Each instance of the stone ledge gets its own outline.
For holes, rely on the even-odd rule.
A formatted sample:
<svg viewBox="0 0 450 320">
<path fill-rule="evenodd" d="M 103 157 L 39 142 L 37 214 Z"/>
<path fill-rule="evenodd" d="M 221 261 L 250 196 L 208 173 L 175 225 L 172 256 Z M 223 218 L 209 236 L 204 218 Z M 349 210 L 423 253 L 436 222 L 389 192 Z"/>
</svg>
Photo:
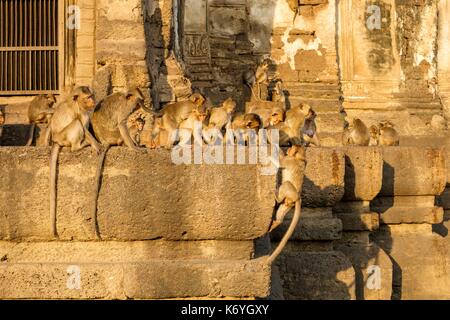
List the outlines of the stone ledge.
<svg viewBox="0 0 450 320">
<path fill-rule="evenodd" d="M 380 213 L 380 223 L 385 224 L 403 224 L 401 223 L 410 224 L 438 224 L 442 222 L 444 217 L 444 212 L 443 208 L 439 207 L 431 207 L 427 208 L 419 207 L 393 207 L 382 213 Z"/>
<path fill-rule="evenodd" d="M 80 263 L 101 263 L 105 262 L 112 263 L 136 263 L 145 262 L 151 259 L 190 260 L 206 259 L 211 260 L 249 260 L 254 257 L 257 250 L 253 241 L 172 241 L 156 240 L 152 241 L 118 242 L 108 241 L 64 242 L 25 242 L 21 243 L 6 241 L 0 241 L 0 264 L 5 263 L 60 263 L 64 262 L 69 263 L 76 261 Z M 258 252 L 257 255 L 266 253 Z"/>
<path fill-rule="evenodd" d="M 379 196 L 422 196 L 439 195 L 444 191 L 447 179 L 445 156 L 444 148 L 405 147 L 383 147 L 383 157 L 384 161 L 383 176 L 383 184 Z"/>
<path fill-rule="evenodd" d="M 345 161 L 343 152 L 337 149 L 327 148 L 308 148 L 307 153 L 307 162 L 302 193 L 302 205 L 305 207 L 331 207 L 341 200 L 344 193 L 344 185 Z"/>
<path fill-rule="evenodd" d="M 318 219 L 316 218 L 301 218 L 299 223 L 294 232 L 290 240 L 293 241 L 307 241 L 312 240 L 319 241 L 336 240 L 341 238 L 342 234 L 342 223 L 339 219 L 333 218 Z M 292 219 L 289 217 L 276 229 L 275 229 L 271 235 L 272 241 L 280 241 L 287 230 Z"/>
<path fill-rule="evenodd" d="M 336 217 L 342 221 L 343 231 L 372 231 L 378 229 L 379 225 L 379 217 L 377 213 L 335 213 Z"/>
<path fill-rule="evenodd" d="M 208 261 L 151 261 L 144 263 L 121 264 L 113 263 L 91 264 L 60 264 L 54 263 L 0 264 L 0 299 L 153 299 L 199 297 L 209 297 L 213 298 L 228 297 L 268 297 L 270 288 L 271 268 L 265 264 L 263 259 L 243 262 L 229 261 L 212 262 Z M 70 289 L 71 280 L 74 279 L 73 270 L 80 270 L 80 289 Z"/>
<path fill-rule="evenodd" d="M 171 161 L 169 152 L 165 150 L 148 151 L 138 153 L 119 147 L 110 149 L 106 159 L 101 191 L 98 202 L 98 224 L 103 240 L 150 240 L 160 238 L 168 240 L 251 240 L 262 236 L 267 233 L 272 219 L 276 176 L 262 176 L 258 165 L 174 165 Z M 38 241 L 53 240 L 50 236 L 49 194 L 49 148 L 13 148 L 1 147 L 0 160 L 3 169 L 0 178 L 0 240 L 15 240 Z M 59 163 L 57 214 L 57 226 L 60 240 L 94 240 L 94 229 L 91 214 L 93 188 L 98 157 L 88 148 L 78 153 L 61 152 Z"/>
</svg>

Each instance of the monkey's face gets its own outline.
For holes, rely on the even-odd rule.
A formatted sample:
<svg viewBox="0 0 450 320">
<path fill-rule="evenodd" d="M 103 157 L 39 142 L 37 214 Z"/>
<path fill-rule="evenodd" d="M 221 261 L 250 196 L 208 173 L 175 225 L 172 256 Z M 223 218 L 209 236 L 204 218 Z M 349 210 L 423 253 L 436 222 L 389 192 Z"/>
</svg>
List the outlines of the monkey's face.
<svg viewBox="0 0 450 320">
<path fill-rule="evenodd" d="M 85 104 L 88 109 L 91 110 L 95 108 L 95 98 L 94 94 L 90 94 L 92 95 L 89 95 L 84 98 L 85 100 Z"/>
<path fill-rule="evenodd" d="M 206 112 L 199 112 L 198 114 L 198 118 L 200 122 L 204 122 L 206 119 L 208 115 Z"/>
<path fill-rule="evenodd" d="M 282 113 L 278 112 L 273 112 L 271 116 L 269 122 L 271 126 L 274 126 L 284 121 L 284 117 Z"/>
<path fill-rule="evenodd" d="M 142 121 L 138 121 L 137 123 L 137 127 L 138 131 L 142 131 L 144 128 L 145 123 Z"/>
</svg>

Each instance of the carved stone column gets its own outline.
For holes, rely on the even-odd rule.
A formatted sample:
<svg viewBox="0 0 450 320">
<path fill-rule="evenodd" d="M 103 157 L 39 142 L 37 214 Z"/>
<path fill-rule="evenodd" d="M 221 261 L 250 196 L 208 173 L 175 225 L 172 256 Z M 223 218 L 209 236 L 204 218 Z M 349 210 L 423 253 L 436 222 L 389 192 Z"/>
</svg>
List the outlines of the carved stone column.
<svg viewBox="0 0 450 320">
<path fill-rule="evenodd" d="M 343 199 L 332 210 L 343 223 L 343 238 L 335 242 L 335 248 L 345 254 L 352 262 L 355 269 L 356 287 L 356 298 L 362 300 L 387 300 L 391 298 L 392 288 L 392 263 L 386 253 L 368 238 L 370 233 L 379 228 L 379 215 L 370 210 L 370 201 L 374 199 L 381 189 L 383 164 L 382 152 L 381 148 L 349 147 L 343 149 L 346 159 L 345 186 L 345 193 Z"/>
</svg>

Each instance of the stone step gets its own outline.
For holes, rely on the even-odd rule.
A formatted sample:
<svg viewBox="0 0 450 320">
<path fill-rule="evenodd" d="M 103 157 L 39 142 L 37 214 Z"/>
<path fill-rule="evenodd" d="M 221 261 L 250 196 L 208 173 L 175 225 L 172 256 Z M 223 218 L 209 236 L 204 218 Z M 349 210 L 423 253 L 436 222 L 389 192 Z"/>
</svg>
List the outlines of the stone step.
<svg viewBox="0 0 450 320">
<path fill-rule="evenodd" d="M 149 240 L 161 238 L 168 240 L 252 240 L 267 234 L 272 219 L 276 181 L 276 175 L 263 175 L 259 165 L 194 165 L 175 165 L 169 150 L 149 150 L 139 153 L 120 147 L 109 149 L 106 159 L 98 205 L 98 228 L 103 239 L 128 241 Z M 0 182 L 0 240 L 44 241 L 53 239 L 50 232 L 51 224 L 49 210 L 49 174 L 50 148 L 19 148 L 1 147 L 0 152 L 0 162 L 3 168 Z M 64 151 L 59 155 L 57 203 L 57 229 L 60 240 L 95 240 L 95 232 L 92 211 L 95 174 L 98 157 L 90 148 L 74 153 Z"/>
<path fill-rule="evenodd" d="M 53 263 L 32 262 L 20 263 L 0 262 L 0 299 L 159 299 L 197 297 L 219 298 L 224 297 L 267 297 L 270 293 L 271 269 L 265 262 L 265 258 L 250 261 L 166 260 L 151 260 L 139 263 L 123 262 L 112 262 L 92 263 L 76 261 Z"/>
<path fill-rule="evenodd" d="M 249 260 L 256 256 L 262 256 L 269 253 L 256 247 L 253 241 L 174 241 L 154 240 L 152 241 L 136 241 L 130 242 L 108 241 L 93 241 L 79 242 L 71 241 L 33 242 L 22 242 L 0 241 L 0 263 L 59 263 L 76 261 L 80 263 L 140 263 L 152 260 L 206 260 L 210 261 L 229 260 Z"/>
<path fill-rule="evenodd" d="M 313 218 L 301 218 L 301 219 L 294 232 L 290 240 L 301 241 L 320 241 L 337 240 L 341 238 L 342 230 L 343 228 L 341 220 L 334 218 L 319 219 Z M 273 231 L 271 238 L 276 241 L 280 241 L 287 230 L 291 222 L 291 218 L 289 217 L 283 221 L 282 225 Z"/>
</svg>

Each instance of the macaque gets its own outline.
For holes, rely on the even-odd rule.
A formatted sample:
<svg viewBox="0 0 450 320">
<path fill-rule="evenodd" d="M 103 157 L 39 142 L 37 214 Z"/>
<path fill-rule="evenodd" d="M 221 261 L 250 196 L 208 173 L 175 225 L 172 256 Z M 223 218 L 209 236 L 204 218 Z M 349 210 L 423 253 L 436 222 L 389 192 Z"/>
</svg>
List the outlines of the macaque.
<svg viewBox="0 0 450 320">
<path fill-rule="evenodd" d="M 262 104 L 260 105 L 252 105 L 245 111 L 248 113 L 252 113 L 258 115 L 261 121 L 261 125 L 263 128 L 267 128 L 273 124 L 270 123 L 274 121 L 275 114 L 280 118 L 284 119 L 285 111 L 284 109 L 278 106 L 274 106 L 274 104 Z"/>
<path fill-rule="evenodd" d="M 230 127 L 231 125 L 232 115 L 236 108 L 236 103 L 231 97 L 223 103 L 221 107 L 217 108 L 212 108 L 210 112 L 209 122 L 208 127 L 210 129 L 215 128 L 221 130 L 226 126 Z"/>
<path fill-rule="evenodd" d="M 311 145 L 315 146 L 316 147 L 320 147 L 320 140 L 317 133 L 317 128 L 315 120 L 317 115 L 311 108 L 311 112 L 310 115 L 306 118 L 303 126 L 301 130 L 301 134 L 302 144 L 307 147 Z"/>
<path fill-rule="evenodd" d="M 5 117 L 3 111 L 0 110 L 0 137 L 2 136 L 3 128 L 3 126 L 5 122 Z"/>
<path fill-rule="evenodd" d="M 269 259 L 269 261 L 273 261 L 281 251 L 291 236 L 295 229 L 300 218 L 301 198 L 301 193 L 303 184 L 305 167 L 306 167 L 306 150 L 304 146 L 295 145 L 289 148 L 286 155 L 280 154 L 281 183 L 276 196 L 276 200 L 279 205 L 276 214 L 275 219 L 272 223 L 270 230 L 271 231 L 281 225 L 287 213 L 295 206 L 295 211 L 293 219 L 289 228 L 279 245 Z"/>
<path fill-rule="evenodd" d="M 359 119 L 354 119 L 350 125 L 347 120 L 342 137 L 342 141 L 343 145 L 351 145 L 364 146 L 368 146 L 370 141 L 370 134 L 369 130 L 365 124 Z"/>
<path fill-rule="evenodd" d="M 59 154 L 61 147 L 70 147 L 72 152 L 80 150 L 89 145 L 98 153 L 100 152 L 100 146 L 96 139 L 89 133 L 90 117 L 91 112 L 95 107 L 95 103 L 93 91 L 88 87 L 82 86 L 74 89 L 69 97 L 57 105 L 50 121 L 48 129 L 46 133 L 46 143 L 53 141 L 50 164 L 50 205 L 51 233 L 53 236 L 58 237 L 56 226 L 56 170 Z"/>
<path fill-rule="evenodd" d="M 29 134 L 29 138 L 27 142 L 26 146 L 31 146 L 32 142 L 33 143 L 36 125 L 40 123 L 48 123 L 54 112 L 55 111 L 53 107 L 56 102 L 56 98 L 53 94 L 46 95 L 39 95 L 34 98 L 31 102 L 28 109 L 28 118 L 31 125 Z"/>
<path fill-rule="evenodd" d="M 182 145 L 190 144 L 192 136 L 194 138 L 194 143 L 198 143 L 203 144 L 202 132 L 204 122 L 207 117 L 207 113 L 202 110 L 197 109 L 193 109 L 187 119 L 181 122 L 179 126 L 179 145 L 184 146 Z"/>
<path fill-rule="evenodd" d="M 394 129 L 394 125 L 390 122 L 386 121 L 379 124 L 379 144 L 382 146 L 399 146 L 399 140 L 400 140 L 398 132 Z"/>
<path fill-rule="evenodd" d="M 260 118 L 257 114 L 251 113 L 244 114 L 240 113 L 235 115 L 232 122 L 231 127 L 236 135 L 238 135 L 236 139 L 238 143 L 248 143 L 250 138 L 250 134 L 257 134 L 262 127 L 262 122 Z"/>
<path fill-rule="evenodd" d="M 286 157 L 282 153 L 280 156 L 281 178 L 281 184 L 276 197 L 276 201 L 281 204 L 277 210 L 275 219 L 272 223 L 270 230 L 271 231 L 281 225 L 287 213 L 295 206 L 294 216 L 288 229 L 277 247 L 267 260 L 268 265 L 272 264 L 282 251 L 295 230 L 300 219 L 301 211 L 301 193 L 306 165 L 306 152 L 303 146 L 295 145 L 288 149 Z"/>
<path fill-rule="evenodd" d="M 106 154 L 111 146 L 120 146 L 124 144 L 130 149 L 139 152 L 146 149 L 139 147 L 133 139 L 128 128 L 128 122 L 129 118 L 134 112 L 140 108 L 147 112 L 153 112 L 144 105 L 144 98 L 142 93 L 137 87 L 125 93 L 115 93 L 108 96 L 102 101 L 96 107 L 92 117 L 92 125 L 94 132 L 100 143 L 104 145 L 104 149 L 101 153 L 97 165 L 96 174 L 94 199 L 92 213 L 93 220 L 96 222 L 97 218 L 97 202 L 100 189 L 102 173 Z M 100 234 L 96 233 L 98 239 Z"/>
<path fill-rule="evenodd" d="M 279 102 L 283 103 L 283 106 L 286 106 L 286 96 L 283 89 L 281 80 L 280 80 L 276 82 L 274 90 L 272 92 L 272 101 L 275 102 Z"/>
<path fill-rule="evenodd" d="M 141 151 L 142 149 L 137 146 L 133 140 L 128 129 L 127 123 L 130 115 L 140 108 L 147 112 L 151 112 L 151 110 L 144 106 L 144 99 L 142 93 L 139 89 L 135 88 L 126 93 L 115 93 L 107 97 L 97 105 L 92 117 L 92 124 L 95 135 L 100 142 L 108 148 L 111 146 L 119 146 L 124 143 L 129 148 L 136 151 Z"/>
<path fill-rule="evenodd" d="M 303 127 L 304 128 L 306 120 L 311 117 L 315 117 L 315 113 L 309 105 L 301 103 L 286 112 L 284 122 L 281 122 L 276 125 L 269 127 L 271 129 L 279 129 L 280 133 L 280 140 L 279 142 L 281 146 L 296 145 L 301 145 L 303 142 L 305 132 L 302 132 Z M 315 124 L 309 124 L 313 129 L 309 128 L 308 133 L 315 132 Z"/>
<path fill-rule="evenodd" d="M 379 134 L 380 136 L 379 128 L 375 125 L 373 125 L 369 128 L 370 136 L 369 146 L 378 146 L 379 144 Z"/>
<path fill-rule="evenodd" d="M 161 131 L 164 132 L 163 135 L 169 137 L 166 139 L 161 139 L 166 143 L 165 146 L 167 149 L 171 149 L 174 142 L 173 138 L 179 126 L 183 121 L 188 119 L 192 114 L 193 110 L 197 110 L 201 113 L 204 112 L 204 105 L 206 100 L 201 94 L 195 93 L 187 100 L 169 104 L 165 106 L 161 110 L 158 115 L 161 119 L 155 127 L 154 130 L 154 137 L 157 137 Z"/>
<path fill-rule="evenodd" d="M 257 101 L 261 101 L 261 94 L 262 96 L 261 85 L 264 84 L 268 84 L 268 70 L 270 65 L 269 60 L 265 59 L 257 68 L 256 71 L 250 70 L 244 73 L 243 78 L 245 83 L 251 90 L 253 96 Z M 254 89 L 256 85 L 257 93 L 255 93 Z"/>
<path fill-rule="evenodd" d="M 138 119 L 133 120 L 131 125 L 129 128 L 129 130 L 131 138 L 135 144 L 136 146 L 140 147 L 141 145 L 141 135 L 145 125 L 145 120 L 141 118 L 136 118 Z"/>
<path fill-rule="evenodd" d="M 221 132 L 224 128 L 229 129 L 231 128 L 232 116 L 236 108 L 236 103 L 231 97 L 223 103 L 221 107 L 215 108 L 210 109 L 209 123 L 207 127 L 203 133 L 206 143 L 214 143 L 213 139 L 211 130 L 215 129 Z"/>
</svg>

